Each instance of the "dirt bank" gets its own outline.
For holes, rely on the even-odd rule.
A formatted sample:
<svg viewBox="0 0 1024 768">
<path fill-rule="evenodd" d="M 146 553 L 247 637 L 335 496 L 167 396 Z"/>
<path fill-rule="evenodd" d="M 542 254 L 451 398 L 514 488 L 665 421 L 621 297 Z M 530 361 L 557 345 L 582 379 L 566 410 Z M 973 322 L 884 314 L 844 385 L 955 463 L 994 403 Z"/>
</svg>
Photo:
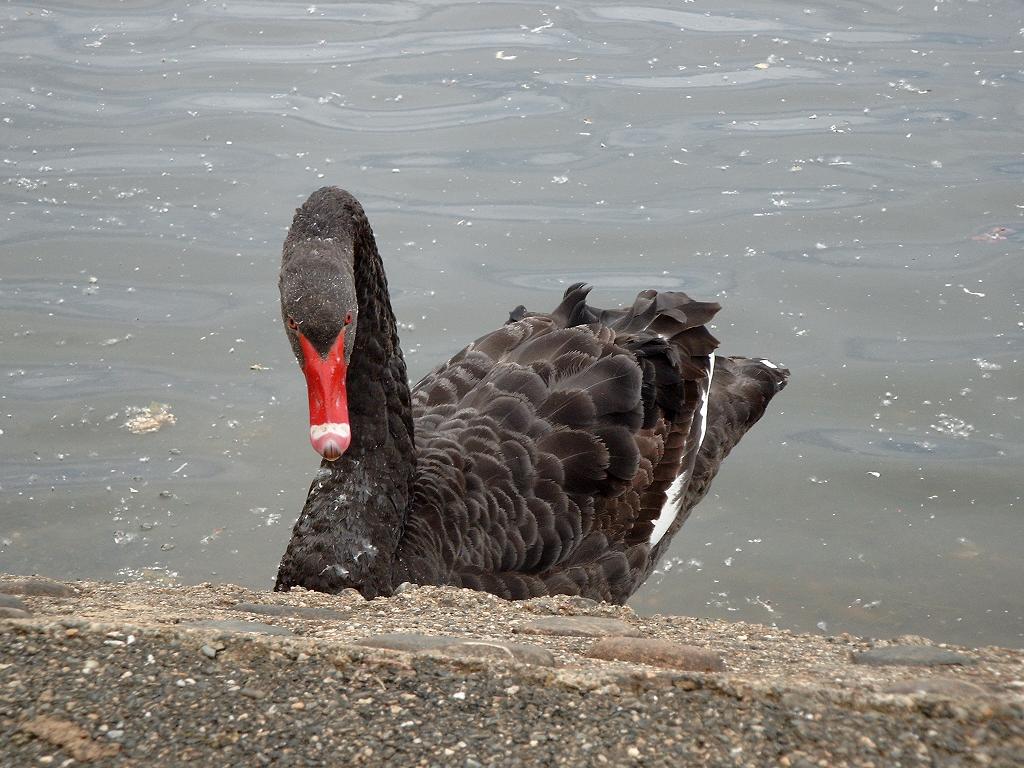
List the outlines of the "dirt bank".
<svg viewBox="0 0 1024 768">
<path fill-rule="evenodd" d="M 411 588 L 390 599 L 367 602 L 354 592 L 336 596 L 305 592 L 282 595 L 222 584 L 176 587 L 0 577 L 0 765 L 177 765 L 201 759 L 209 765 L 434 765 L 441 766 L 634 765 L 931 766 L 1024 764 L 1024 652 L 998 648 L 970 649 L 935 645 L 918 636 L 881 640 L 794 634 L 758 625 L 666 616 L 641 617 L 626 608 L 561 597 L 514 603 L 463 589 Z"/>
</svg>

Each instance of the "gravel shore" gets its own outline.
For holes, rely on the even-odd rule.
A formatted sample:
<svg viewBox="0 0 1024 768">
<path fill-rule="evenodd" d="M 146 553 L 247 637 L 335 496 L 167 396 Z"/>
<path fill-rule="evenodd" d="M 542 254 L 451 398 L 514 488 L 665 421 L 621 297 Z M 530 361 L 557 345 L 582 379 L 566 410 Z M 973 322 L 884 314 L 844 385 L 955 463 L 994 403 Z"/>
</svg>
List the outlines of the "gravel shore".
<svg viewBox="0 0 1024 768">
<path fill-rule="evenodd" d="M 541 766 L 638 765 L 809 766 L 1024 766 L 1024 651 L 991 647 L 975 649 L 945 646 L 912 636 L 883 640 L 796 634 L 764 626 L 671 616 L 638 617 L 631 609 L 563 596 L 512 603 L 469 590 L 410 586 L 393 598 L 364 601 L 355 591 L 333 596 L 301 591 L 278 595 L 219 583 L 185 587 L 133 583 L 61 582 L 11 576 L 0 579 L 0 766 L 142 765 L 175 766 L 199 760 L 210 766 L 308 765 Z"/>
</svg>

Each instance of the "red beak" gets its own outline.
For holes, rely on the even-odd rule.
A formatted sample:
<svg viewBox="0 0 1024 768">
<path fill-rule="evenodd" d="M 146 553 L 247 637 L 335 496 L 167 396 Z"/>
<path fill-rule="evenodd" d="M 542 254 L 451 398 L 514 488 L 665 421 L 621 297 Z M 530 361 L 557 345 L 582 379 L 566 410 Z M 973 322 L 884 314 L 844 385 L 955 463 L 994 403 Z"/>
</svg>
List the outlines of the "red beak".
<svg viewBox="0 0 1024 768">
<path fill-rule="evenodd" d="M 310 341 L 299 332 L 298 336 L 304 360 L 303 370 L 307 383 L 310 418 L 310 438 L 313 448 L 327 460 L 333 461 L 339 458 L 349 446 L 351 441 L 351 431 L 348 415 L 346 387 L 346 375 L 347 367 L 344 354 L 344 328 L 325 357 L 321 357 Z"/>
</svg>

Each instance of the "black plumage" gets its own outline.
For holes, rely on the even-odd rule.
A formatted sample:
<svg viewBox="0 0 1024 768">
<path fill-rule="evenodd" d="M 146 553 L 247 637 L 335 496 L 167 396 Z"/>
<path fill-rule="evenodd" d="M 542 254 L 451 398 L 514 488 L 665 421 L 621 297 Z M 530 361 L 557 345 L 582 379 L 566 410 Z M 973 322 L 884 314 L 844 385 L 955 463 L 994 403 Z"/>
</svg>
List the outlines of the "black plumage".
<svg viewBox="0 0 1024 768">
<path fill-rule="evenodd" d="M 573 284 L 552 313 L 535 313 L 518 306 L 505 325 L 475 341 L 412 387 L 408 386 L 382 264 L 364 210 L 350 193 L 330 187 L 316 191 L 296 214 L 284 248 L 281 284 L 283 313 L 300 365 L 305 362 L 297 338 L 309 330 L 321 355 L 336 337 L 344 341 L 351 443 L 337 461 L 323 461 L 278 571 L 277 590 L 298 586 L 330 592 L 353 586 L 369 597 L 389 594 L 403 581 L 464 586 L 515 599 L 562 592 L 623 603 L 646 579 L 693 506 L 702 498 L 723 459 L 785 384 L 789 371 L 766 361 L 716 356 L 717 342 L 705 326 L 720 308 L 678 292 L 642 291 L 626 309 L 603 310 L 587 304 L 589 286 Z"/>
</svg>

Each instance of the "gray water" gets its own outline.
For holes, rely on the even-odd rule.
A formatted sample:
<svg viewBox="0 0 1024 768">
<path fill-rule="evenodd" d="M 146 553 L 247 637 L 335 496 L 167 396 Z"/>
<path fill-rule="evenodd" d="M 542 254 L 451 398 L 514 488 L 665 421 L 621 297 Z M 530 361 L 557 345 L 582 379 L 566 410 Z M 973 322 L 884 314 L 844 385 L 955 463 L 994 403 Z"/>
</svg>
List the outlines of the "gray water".
<svg viewBox="0 0 1024 768">
<path fill-rule="evenodd" d="M 280 326 L 275 285 L 279 250 L 293 208 L 321 184 L 345 185 L 362 199 L 379 235 L 413 379 L 507 317 L 512 306 L 551 309 L 568 282 L 589 280 L 597 304 L 618 305 L 645 287 L 680 289 L 724 304 L 715 329 L 724 353 L 764 355 L 793 369 L 792 383 L 726 463 L 711 493 L 672 544 L 671 556 L 631 602 L 637 610 L 733 618 L 804 630 L 885 637 L 907 633 L 970 644 L 1024 645 L 1024 510 L 1022 504 L 1024 314 L 1021 303 L 1024 208 L 1024 13 L 1018 0 L 903 3 L 779 1 L 617 3 L 441 2 L 292 3 L 248 2 L 4 3 L 0 19 L 0 570 L 63 577 L 234 582 L 268 588 L 318 462 L 307 441 L 305 388 Z M 124 427 L 134 408 L 167 403 L 177 422 L 140 436 Z"/>
</svg>

